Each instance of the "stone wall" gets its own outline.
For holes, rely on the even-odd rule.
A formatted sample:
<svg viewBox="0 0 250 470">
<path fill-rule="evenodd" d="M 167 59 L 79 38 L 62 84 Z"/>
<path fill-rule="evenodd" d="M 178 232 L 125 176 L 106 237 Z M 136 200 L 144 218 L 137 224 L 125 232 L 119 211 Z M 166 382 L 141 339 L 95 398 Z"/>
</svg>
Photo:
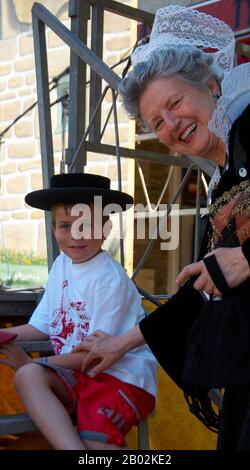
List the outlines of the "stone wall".
<svg viewBox="0 0 250 470">
<path fill-rule="evenodd" d="M 9 129 L 3 138 L 0 151 L 0 222 L 1 226 L 0 235 L 1 249 L 6 248 L 10 250 L 29 252 L 42 256 L 46 255 L 45 234 L 43 212 L 28 207 L 24 202 L 24 197 L 27 192 L 42 188 L 41 161 L 39 142 L 38 110 L 36 106 Z M 13 21 L 11 21 L 8 29 L 5 22 L 5 33 L 3 38 L 0 42 L 0 133 L 18 116 L 37 100 L 36 87 L 33 41 L 30 19 L 30 9 L 33 3 L 23 1 L 16 4 L 15 20 L 19 26 L 13 29 Z M 131 40 L 130 27 L 131 21 L 116 15 L 105 12 L 104 61 L 110 66 L 115 65 L 129 48 Z M 62 72 L 69 64 L 69 50 L 52 31 L 47 31 L 47 40 L 49 71 L 49 76 L 53 77 Z M 112 187 L 117 188 L 117 178 L 116 161 L 114 157 L 95 154 L 88 154 L 88 164 L 84 171 L 104 175 L 110 177 L 112 181 Z M 52 110 L 54 155 L 56 172 L 59 172 L 59 164 L 62 153 L 62 136 L 60 128 L 60 114 L 55 105 Z M 120 144 L 126 146 L 128 142 L 128 120 L 120 104 L 118 104 L 118 111 L 120 130 Z M 65 1 L 48 1 L 40 2 L 49 8 L 54 3 L 52 10 L 55 15 L 62 11 L 60 19 L 70 28 Z M 127 179 L 134 162 L 123 159 L 122 163 L 123 189 L 132 192 L 133 181 Z M 111 119 L 104 136 L 103 143 L 114 144 L 114 134 L 113 119 Z M 104 104 L 104 116 L 110 106 L 112 97 L 108 96 Z M 6 22 L 12 12 L 8 12 L 11 2 L 5 2 Z M 57 93 L 55 89 L 51 94 L 51 101 L 57 100 Z M 116 72 L 122 72 L 120 67 Z"/>
</svg>

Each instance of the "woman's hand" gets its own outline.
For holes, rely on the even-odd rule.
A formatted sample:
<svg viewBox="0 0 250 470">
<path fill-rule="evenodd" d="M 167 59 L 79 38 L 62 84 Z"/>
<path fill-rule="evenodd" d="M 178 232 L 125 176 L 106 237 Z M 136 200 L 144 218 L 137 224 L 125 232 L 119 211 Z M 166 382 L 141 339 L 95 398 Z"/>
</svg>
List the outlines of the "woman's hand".
<svg viewBox="0 0 250 470">
<path fill-rule="evenodd" d="M 206 257 L 214 254 L 229 287 L 233 288 L 239 285 L 247 279 L 250 275 L 250 269 L 247 261 L 244 255 L 243 255 L 241 247 L 235 247 L 233 248 L 218 248 L 206 255 Z M 208 294 L 212 294 L 214 296 L 218 296 L 222 297 L 222 293 L 218 290 L 208 272 L 203 261 L 201 261 L 185 266 L 178 276 L 176 280 L 177 285 L 181 285 L 189 279 L 190 277 L 199 275 L 194 284 L 194 288 L 200 291 L 204 291 Z"/>
<path fill-rule="evenodd" d="M 19 369 L 19 368 L 28 363 L 32 362 L 32 358 L 14 341 L 10 341 L 0 346 L 0 354 L 5 356 L 6 357 L 0 359 L 0 363 L 8 366 L 15 370 Z"/>
<path fill-rule="evenodd" d="M 82 361 L 81 372 L 88 370 L 89 374 L 93 377 L 102 372 L 111 366 L 120 359 L 123 354 L 123 351 L 120 347 L 120 337 L 112 336 L 98 330 L 91 335 L 87 337 L 84 341 L 74 348 L 72 352 L 88 351 L 88 354 L 84 357 Z"/>
</svg>

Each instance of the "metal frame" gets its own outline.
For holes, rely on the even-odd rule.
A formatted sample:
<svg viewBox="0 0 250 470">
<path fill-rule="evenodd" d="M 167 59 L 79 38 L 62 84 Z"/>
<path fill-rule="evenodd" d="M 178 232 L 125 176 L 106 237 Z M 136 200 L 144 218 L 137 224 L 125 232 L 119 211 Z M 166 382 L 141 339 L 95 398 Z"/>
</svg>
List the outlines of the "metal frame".
<svg viewBox="0 0 250 470">
<path fill-rule="evenodd" d="M 84 171 L 87 151 L 113 155 L 117 155 L 118 163 L 119 186 L 121 183 L 121 178 L 119 162 L 121 157 L 138 159 L 188 168 L 193 164 L 192 158 L 188 157 L 178 158 L 153 152 L 141 151 L 120 147 L 117 117 L 115 110 L 115 102 L 114 93 L 118 88 L 120 77 L 107 66 L 100 58 L 102 54 L 103 14 L 105 10 L 139 21 L 151 26 L 153 22 L 154 15 L 110 0 L 69 0 L 69 15 L 71 19 L 71 32 L 53 15 L 42 5 L 35 2 L 32 9 L 32 19 L 34 35 L 34 40 L 40 132 L 43 178 L 44 187 L 48 187 L 49 179 L 54 172 L 52 132 L 49 98 L 48 73 L 45 33 L 45 24 L 71 48 L 70 87 L 70 108 L 69 147 L 66 151 L 66 162 L 69 166 L 71 171 Z M 104 80 L 113 91 L 113 101 L 116 142 L 115 146 L 102 144 L 100 140 L 101 112 L 100 107 L 102 99 L 101 90 L 101 80 Z M 91 67 L 90 124 L 85 132 L 85 109 L 86 97 L 84 93 L 86 82 L 86 64 Z M 52 237 L 50 216 L 46 213 L 46 229 L 48 253 L 48 263 L 50 268 L 58 251 Z M 87 23 L 90 13 L 90 7 L 92 7 L 92 50 L 85 45 Z M 195 164 L 199 166 L 202 170 L 211 175 L 213 170 L 213 163 L 200 159 L 195 159 Z M 121 245 L 121 261 L 123 261 L 123 249 Z M 89 134 L 89 141 L 85 140 Z"/>
</svg>

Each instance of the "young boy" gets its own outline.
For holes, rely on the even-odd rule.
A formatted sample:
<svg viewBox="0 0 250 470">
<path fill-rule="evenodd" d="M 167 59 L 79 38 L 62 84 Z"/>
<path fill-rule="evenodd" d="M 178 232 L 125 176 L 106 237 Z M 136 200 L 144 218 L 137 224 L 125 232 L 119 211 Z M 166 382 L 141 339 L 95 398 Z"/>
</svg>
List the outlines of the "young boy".
<svg viewBox="0 0 250 470">
<path fill-rule="evenodd" d="M 110 189 L 110 179 L 94 175 L 76 173 L 72 174 L 54 175 L 51 179 L 50 188 L 30 193 L 25 198 L 26 202 L 33 207 L 52 211 L 53 232 L 62 254 L 57 257 L 51 269 L 43 298 L 33 314 L 28 324 L 6 329 L 5 332 L 17 334 L 17 340 L 38 340 L 50 338 L 56 355 L 38 360 L 32 360 L 13 340 L 1 345 L 0 350 L 6 357 L 2 362 L 17 370 L 15 377 L 15 384 L 30 416 L 55 449 L 120 449 L 125 447 L 124 436 L 137 421 L 146 417 L 154 407 L 156 391 L 156 362 L 146 346 L 135 349 L 126 354 L 111 368 L 94 378 L 89 374 L 80 372 L 83 352 L 71 353 L 72 349 L 97 329 L 112 335 L 120 335 L 138 323 L 144 315 L 139 296 L 135 286 L 122 267 L 101 249 L 104 238 L 103 231 L 110 232 L 111 223 L 108 217 L 96 217 L 94 200 L 98 195 L 103 207 L 111 203 L 110 210 L 126 210 L 134 201 L 128 194 Z M 77 412 L 78 434 L 75 429 L 69 414 Z"/>
</svg>

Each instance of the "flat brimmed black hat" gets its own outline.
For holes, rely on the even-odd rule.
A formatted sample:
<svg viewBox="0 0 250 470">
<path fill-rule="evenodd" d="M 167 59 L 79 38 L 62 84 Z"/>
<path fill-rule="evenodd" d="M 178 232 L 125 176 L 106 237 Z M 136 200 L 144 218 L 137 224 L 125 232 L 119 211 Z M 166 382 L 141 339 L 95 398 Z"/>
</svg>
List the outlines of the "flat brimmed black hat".
<svg viewBox="0 0 250 470">
<path fill-rule="evenodd" d="M 121 210 L 127 210 L 133 203 L 133 198 L 126 193 L 119 191 L 110 189 L 110 180 L 109 178 L 98 175 L 82 173 L 71 173 L 69 174 L 58 174 L 51 177 L 50 182 L 50 187 L 47 189 L 38 190 L 28 193 L 25 198 L 25 202 L 29 205 L 36 208 L 48 211 L 50 211 L 52 206 L 60 204 L 68 204 L 88 203 L 93 202 L 95 196 L 102 196 L 102 205 L 103 207 L 108 204 L 116 204 L 120 206 L 120 208 L 114 206 L 114 210 L 111 212 L 118 212 Z"/>
</svg>

